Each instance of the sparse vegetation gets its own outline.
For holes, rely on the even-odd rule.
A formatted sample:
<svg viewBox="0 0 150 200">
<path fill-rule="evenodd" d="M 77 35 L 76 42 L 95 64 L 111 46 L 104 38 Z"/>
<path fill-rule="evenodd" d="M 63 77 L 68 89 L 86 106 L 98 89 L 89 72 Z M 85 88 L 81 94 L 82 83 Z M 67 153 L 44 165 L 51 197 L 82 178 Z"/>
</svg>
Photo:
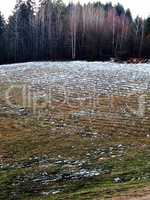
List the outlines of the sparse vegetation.
<svg viewBox="0 0 150 200">
<path fill-rule="evenodd" d="M 0 199 L 14 199 L 35 200 L 44 199 L 48 200 L 63 199 L 67 199 L 71 200 L 76 199 L 80 200 L 85 199 L 107 199 L 121 195 L 133 195 L 132 190 L 137 191 L 137 196 L 141 188 L 148 187 L 150 182 L 150 146 L 149 133 L 150 129 L 149 120 L 149 103 L 150 95 L 147 89 L 130 95 L 126 92 L 120 90 L 120 94 L 117 95 L 115 91 L 111 94 L 100 94 L 96 97 L 91 95 L 92 100 L 86 97 L 89 93 L 90 87 L 84 88 L 81 92 L 80 87 L 73 87 L 72 93 L 69 93 L 72 107 L 63 100 L 62 90 L 58 87 L 54 87 L 52 104 L 45 98 L 42 99 L 40 95 L 45 85 L 46 81 L 41 82 L 40 86 L 36 82 L 39 73 L 30 78 L 33 74 L 28 74 L 28 70 L 24 73 L 17 70 L 22 68 L 16 67 L 16 77 L 11 79 L 12 73 L 6 75 L 7 79 L 2 76 L 0 88 L 1 93 L 0 96 L 0 160 Z M 26 104 L 23 108 L 21 86 L 17 91 L 17 83 L 13 83 L 21 77 L 19 85 L 29 79 L 28 85 L 34 82 L 33 86 L 26 89 L 37 91 L 30 97 L 38 99 L 33 110 L 32 105 Z M 136 110 L 138 106 L 138 98 L 141 94 L 145 94 L 145 108 L 143 117 L 137 115 L 131 112 L 131 108 Z M 47 74 L 42 75 L 43 80 L 52 73 L 54 77 L 62 75 L 62 70 L 57 71 L 57 66 L 60 63 L 50 63 L 49 70 L 51 70 L 51 65 L 55 64 L 57 73 L 46 71 Z M 144 72 L 140 72 L 142 77 L 141 82 L 137 73 L 138 67 L 135 71 L 138 78 L 134 80 L 133 84 L 145 83 Z M 93 82 L 101 67 L 92 73 Z M 72 71 L 71 76 L 77 76 L 82 73 L 76 69 L 76 72 Z M 116 87 L 117 76 L 112 84 L 112 89 Z M 117 73 L 115 72 L 109 73 L 108 71 L 102 72 L 109 76 Z M 62 83 L 59 79 L 50 79 L 56 81 L 52 83 L 58 86 L 58 80 Z M 134 68 L 130 67 L 127 70 L 134 74 Z M 6 99 L 6 91 L 11 88 L 10 92 Z M 132 81 L 132 76 L 130 81 L 126 79 L 126 86 Z M 13 103 L 14 107 L 8 104 L 8 99 Z M 65 67 L 63 67 L 64 73 L 69 73 L 69 68 L 65 72 Z M 3 66 L 1 73 L 8 69 Z M 88 79 L 84 79 L 86 84 L 91 85 L 88 81 Z M 42 67 L 43 72 L 49 69 Z M 83 81 L 82 86 L 77 79 L 78 85 L 83 87 Z M 72 88 L 71 81 L 68 87 Z M 43 93 L 47 95 L 46 88 Z M 18 77 L 18 73 L 23 74 Z M 99 74 L 99 84 L 101 79 Z M 62 81 L 67 82 L 67 78 Z M 43 107 L 38 105 L 42 103 Z M 8 84 L 6 80 L 10 80 Z M 12 69 L 16 66 L 11 66 Z M 93 109 L 93 104 L 96 105 Z M 16 87 L 9 87 L 12 85 Z M 46 84 L 50 85 L 50 82 Z M 119 86 L 122 86 L 120 82 Z"/>
</svg>

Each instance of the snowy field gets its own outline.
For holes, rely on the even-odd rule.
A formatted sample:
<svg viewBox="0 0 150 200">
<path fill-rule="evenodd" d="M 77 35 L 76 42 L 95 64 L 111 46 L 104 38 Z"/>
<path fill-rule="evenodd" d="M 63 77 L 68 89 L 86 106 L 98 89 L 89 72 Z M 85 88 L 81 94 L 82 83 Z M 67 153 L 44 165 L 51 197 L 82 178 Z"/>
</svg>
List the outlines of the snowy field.
<svg viewBox="0 0 150 200">
<path fill-rule="evenodd" d="M 150 181 L 150 139 L 150 89 L 149 85 L 150 77 L 150 64 L 122 64 L 106 62 L 78 62 L 36 62 L 5 65 L 0 65 L 0 148 L 1 152 L 0 157 L 0 195 L 1 199 L 26 199 L 31 200 L 46 199 L 50 200 L 67 199 L 72 200 L 76 199 L 80 200 L 87 199 L 103 199 L 112 198 L 112 196 L 120 196 L 124 190 L 136 190 L 140 185 L 147 186 Z"/>
<path fill-rule="evenodd" d="M 20 82 L 27 83 L 33 86 L 40 84 L 42 89 L 49 85 L 53 85 L 57 84 L 69 88 L 74 88 L 78 87 L 84 90 L 94 86 L 99 94 L 106 94 L 114 92 L 118 93 L 124 91 L 124 92 L 137 91 L 141 91 L 149 89 L 148 85 L 150 78 L 150 64 L 123 64 L 104 62 L 82 62 L 78 61 L 76 62 L 41 62 L 25 63 L 6 65 L 0 65 L 0 82 L 3 83 Z"/>
</svg>

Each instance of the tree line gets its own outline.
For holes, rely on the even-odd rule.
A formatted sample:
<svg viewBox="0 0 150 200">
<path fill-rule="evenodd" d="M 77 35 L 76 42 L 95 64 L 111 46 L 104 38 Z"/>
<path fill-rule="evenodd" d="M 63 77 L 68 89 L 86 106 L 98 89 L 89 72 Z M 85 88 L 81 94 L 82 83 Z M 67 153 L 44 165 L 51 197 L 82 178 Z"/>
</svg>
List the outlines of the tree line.
<svg viewBox="0 0 150 200">
<path fill-rule="evenodd" d="M 64 4 L 62 0 L 41 0 L 38 9 L 36 7 L 35 0 L 29 0 L 25 1 L 21 0 L 17 0 L 16 5 L 12 14 L 6 21 L 0 12 L 0 63 L 7 63 L 44 60 L 107 60 L 113 57 L 125 60 L 131 57 L 137 57 L 150 58 L 150 17 L 143 19 L 137 16 L 134 20 L 130 11 L 125 9 L 120 3 L 114 6 L 110 3 L 102 4 L 101 2 L 89 3 L 82 5 L 79 3 L 69 3 L 68 5 Z"/>
</svg>

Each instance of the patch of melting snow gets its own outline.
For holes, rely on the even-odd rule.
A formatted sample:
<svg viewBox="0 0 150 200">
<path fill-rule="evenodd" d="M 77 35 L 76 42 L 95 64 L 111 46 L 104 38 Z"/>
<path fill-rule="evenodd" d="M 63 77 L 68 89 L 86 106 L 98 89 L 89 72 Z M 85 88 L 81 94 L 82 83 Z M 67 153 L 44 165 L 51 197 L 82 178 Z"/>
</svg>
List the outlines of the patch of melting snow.
<svg viewBox="0 0 150 200">
<path fill-rule="evenodd" d="M 93 177 L 98 176 L 102 174 L 109 173 L 109 170 L 107 169 L 102 165 L 100 165 L 96 167 L 92 167 L 89 160 L 62 160 L 64 159 L 54 161 L 53 159 L 48 159 L 48 157 L 42 158 L 38 157 L 34 157 L 34 158 L 30 160 L 23 163 L 9 164 L 1 164 L 0 167 L 2 171 L 5 170 L 15 170 L 19 168 L 31 168 L 35 166 L 35 164 L 40 167 L 39 169 L 44 169 L 42 170 L 44 171 L 35 173 L 18 176 L 14 181 L 13 184 L 18 185 L 23 184 L 27 182 L 37 185 L 37 184 L 48 185 L 49 183 L 61 181 L 69 181 L 74 180 L 79 181 L 77 180 Z M 46 166 L 47 165 L 51 166 L 51 165 L 57 168 L 57 165 L 61 170 L 52 174 L 47 171 L 48 168 L 46 167 L 41 168 L 41 167 L 45 165 Z M 47 195 L 51 193 L 51 194 L 56 191 L 48 191 Z"/>
<path fill-rule="evenodd" d="M 122 181 L 120 177 L 116 177 L 118 178 L 114 178 L 114 182 L 117 183 L 121 183 Z"/>
<path fill-rule="evenodd" d="M 76 175 L 80 175 L 85 173 L 86 175 L 86 169 L 84 169 L 84 166 L 88 166 L 90 164 L 90 160 L 97 159 L 103 159 L 112 157 L 119 157 L 124 155 L 128 146 L 125 146 L 121 144 L 117 145 L 106 148 L 98 148 L 97 150 L 89 152 L 86 154 L 85 155 L 85 159 L 83 160 L 72 160 L 62 159 L 64 158 L 60 155 L 58 155 L 58 158 L 50 158 L 46 155 L 42 157 L 39 157 L 35 156 L 26 161 L 19 163 L 10 164 L 8 163 L 6 164 L 0 163 L 0 170 L 18 169 L 21 168 L 31 168 L 35 166 L 35 165 L 41 167 L 48 167 L 52 165 L 61 167 L 62 169 L 66 166 L 74 167 L 73 166 L 78 169 L 78 168 L 82 171 L 76 172 Z M 92 171 L 87 171 L 87 176 L 89 173 L 89 175 L 94 173 L 93 169 L 90 170 Z M 97 136 L 98 133 L 95 132 L 91 135 Z M 101 167 L 100 170 L 99 168 L 97 172 L 99 172 L 101 171 Z M 47 174 L 44 174 L 44 176 L 46 175 L 47 177 Z M 75 175 L 74 173 L 73 177 Z"/>
<path fill-rule="evenodd" d="M 9 164 L 9 163 L 6 164 L 0 163 L 0 170 L 18 169 L 21 168 L 30 168 L 36 165 L 40 167 L 43 166 L 43 167 L 46 166 L 50 166 L 52 165 L 57 166 L 57 165 L 62 167 L 66 165 L 70 165 L 74 166 L 79 167 L 83 166 L 86 162 L 85 160 L 66 160 L 61 157 L 57 158 L 59 159 L 53 158 L 49 158 L 46 156 L 42 157 L 35 157 L 31 158 L 27 161 L 20 163 Z"/>
<path fill-rule="evenodd" d="M 104 160 L 107 158 L 107 159 L 112 158 L 121 157 L 125 154 L 126 150 L 128 147 L 129 146 L 125 146 L 121 144 L 111 147 L 105 148 L 99 148 L 96 150 L 90 153 L 85 154 L 87 155 L 87 157 L 95 159 Z"/>
<path fill-rule="evenodd" d="M 148 89 L 150 74 L 150 64 L 122 64 L 107 62 L 89 62 L 81 61 L 83 62 L 77 61 L 79 62 L 39 62 L 23 63 L 8 65 L 0 65 L 0 71 L 1 83 L 11 82 L 15 82 L 19 81 L 20 82 L 27 83 L 33 86 L 39 84 L 44 87 L 46 93 L 47 87 L 56 85 L 61 87 L 63 86 L 69 89 L 74 89 L 77 87 L 84 91 L 88 91 L 89 90 L 93 91 L 93 87 L 99 94 L 108 94 L 114 92 L 118 92 L 124 90 L 124 92 L 137 91 L 144 91 Z"/>
<path fill-rule="evenodd" d="M 86 110 L 88 111 L 81 111 L 73 113 L 73 116 L 78 117 L 83 117 L 86 116 L 84 117 L 88 116 L 92 116 L 96 115 L 95 111 L 93 110 L 88 110 L 90 111 Z"/>
<path fill-rule="evenodd" d="M 48 191 L 44 191 L 40 194 L 42 195 L 45 196 L 48 196 L 52 194 L 53 195 L 57 194 L 63 191 L 61 190 L 52 190 Z"/>
<path fill-rule="evenodd" d="M 31 181 L 39 183 L 43 183 L 41 184 L 46 185 L 50 182 L 65 181 L 75 180 L 78 180 L 86 178 L 94 177 L 95 176 L 99 176 L 101 174 L 108 173 L 108 170 L 104 170 L 101 168 L 91 169 L 87 169 L 83 168 L 78 171 L 74 172 L 73 171 L 71 172 L 63 172 L 58 174 L 52 175 L 50 175 L 46 172 L 44 172 L 35 176 L 36 177 L 27 177 L 32 180 Z"/>
</svg>

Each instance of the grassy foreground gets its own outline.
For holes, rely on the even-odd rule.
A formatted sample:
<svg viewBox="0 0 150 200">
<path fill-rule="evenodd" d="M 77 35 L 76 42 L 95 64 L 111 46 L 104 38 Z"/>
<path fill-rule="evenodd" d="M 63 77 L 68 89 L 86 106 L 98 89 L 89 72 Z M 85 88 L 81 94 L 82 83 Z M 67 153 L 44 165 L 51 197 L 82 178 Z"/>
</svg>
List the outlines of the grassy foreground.
<svg viewBox="0 0 150 200">
<path fill-rule="evenodd" d="M 150 115 L 148 102 L 150 96 L 146 93 L 145 102 L 146 108 L 143 116 L 138 116 L 124 109 L 125 105 L 122 97 L 115 96 L 113 104 L 110 111 L 109 97 L 105 96 L 100 96 L 98 100 L 99 104 L 92 111 L 92 103 L 85 99 L 80 105 L 73 107 L 61 102 L 61 96 L 54 95 L 53 106 L 42 105 L 43 99 L 38 100 L 36 106 L 36 112 L 33 112 L 32 107 L 23 107 L 21 95 L 19 91 L 11 91 L 10 97 L 13 104 L 20 105 L 12 108 L 5 101 L 4 94 L 10 85 L 0 85 L 1 94 L 0 99 L 1 110 L 0 118 L 0 199 L 22 199 L 27 200 L 31 199 L 35 200 L 44 199 L 50 200 L 61 199 L 77 200 L 88 199 L 107 199 L 118 196 L 131 190 L 135 191 L 150 185 L 150 126 L 149 121 Z M 137 97 L 142 94 L 137 94 L 125 100 L 130 107 L 135 108 L 138 106 Z"/>
</svg>

